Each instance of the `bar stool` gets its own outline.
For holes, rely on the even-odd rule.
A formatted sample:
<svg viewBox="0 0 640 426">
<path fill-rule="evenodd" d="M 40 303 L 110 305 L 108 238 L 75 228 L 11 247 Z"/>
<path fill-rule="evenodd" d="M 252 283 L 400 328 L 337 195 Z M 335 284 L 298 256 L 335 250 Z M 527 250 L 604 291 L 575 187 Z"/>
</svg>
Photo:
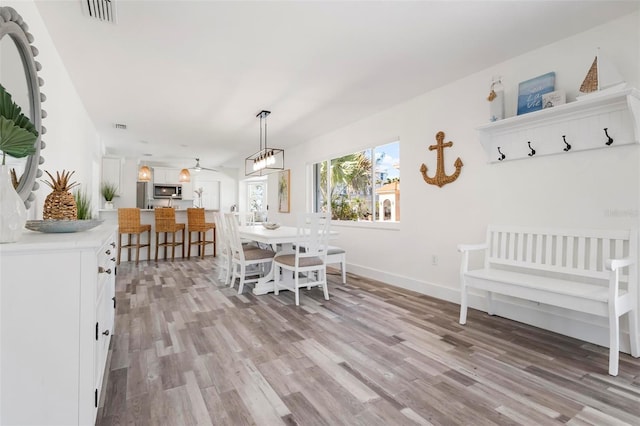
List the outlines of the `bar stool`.
<svg viewBox="0 0 640 426">
<path fill-rule="evenodd" d="M 167 247 L 172 247 L 172 260 L 175 260 L 175 246 L 182 245 L 182 257 L 185 258 L 185 249 L 184 245 L 185 239 L 185 223 L 176 223 L 175 218 L 175 209 L 169 207 L 155 208 L 155 232 L 156 238 L 155 261 L 158 261 L 158 250 L 160 246 L 164 247 L 164 257 L 166 260 L 167 254 Z M 182 237 L 181 241 L 176 241 L 176 233 L 182 230 Z M 164 242 L 160 242 L 160 234 L 164 232 Z M 168 234 L 172 234 L 171 241 L 168 241 Z"/>
<path fill-rule="evenodd" d="M 128 248 L 128 260 L 131 261 L 131 250 L 134 246 L 136 249 L 136 265 L 138 265 L 140 248 L 148 247 L 148 258 L 150 258 L 151 225 L 147 224 L 143 225 L 140 224 L 140 208 L 118 208 L 118 223 L 119 227 L 118 238 L 118 249 L 117 264 L 120 264 L 121 254 L 122 248 Z M 148 232 L 147 244 L 140 244 L 141 233 Z M 122 235 L 124 234 L 128 235 L 128 242 L 126 245 L 122 245 Z M 135 244 L 132 243 L 132 235 L 136 235 Z"/>
<path fill-rule="evenodd" d="M 195 244 L 199 245 L 200 256 L 203 260 L 205 252 L 205 248 L 207 244 L 213 244 L 213 256 L 216 257 L 216 224 L 206 222 L 204 208 L 187 208 L 188 230 L 188 243 L 187 258 L 190 258 L 191 250 L 191 246 Z M 198 240 L 192 242 L 192 232 L 198 232 Z M 206 240 L 206 235 L 209 230 L 211 230 L 213 235 L 211 240 Z"/>
</svg>

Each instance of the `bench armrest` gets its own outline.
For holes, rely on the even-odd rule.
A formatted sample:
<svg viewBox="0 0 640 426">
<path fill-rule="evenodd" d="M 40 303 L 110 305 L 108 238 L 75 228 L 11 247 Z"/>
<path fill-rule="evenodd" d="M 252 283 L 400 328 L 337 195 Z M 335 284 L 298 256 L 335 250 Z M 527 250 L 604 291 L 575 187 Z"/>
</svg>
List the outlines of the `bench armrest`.
<svg viewBox="0 0 640 426">
<path fill-rule="evenodd" d="M 460 270 L 461 275 L 469 271 L 469 264 L 470 252 L 475 251 L 488 249 L 488 243 L 482 243 L 480 244 L 462 244 L 458 245 L 458 251 L 462 253 L 462 260 Z"/>
<path fill-rule="evenodd" d="M 609 270 L 615 271 L 619 269 L 624 267 L 629 266 L 635 263 L 635 260 L 628 257 L 627 258 L 617 259 L 607 259 L 606 262 L 606 268 Z"/>
<path fill-rule="evenodd" d="M 479 250 L 483 250 L 488 248 L 488 244 L 486 243 L 483 243 L 479 244 L 461 244 L 457 246 L 459 252 L 466 252 Z"/>
</svg>

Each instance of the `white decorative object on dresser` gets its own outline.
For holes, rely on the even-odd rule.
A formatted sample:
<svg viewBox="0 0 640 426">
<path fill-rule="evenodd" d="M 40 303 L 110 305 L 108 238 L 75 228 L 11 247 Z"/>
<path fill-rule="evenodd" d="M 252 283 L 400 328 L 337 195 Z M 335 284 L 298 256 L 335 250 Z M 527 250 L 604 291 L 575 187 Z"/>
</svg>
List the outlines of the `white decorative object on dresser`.
<svg viewBox="0 0 640 426">
<path fill-rule="evenodd" d="M 563 155 L 578 151 L 594 149 L 604 149 L 618 146 L 638 143 L 640 135 L 640 91 L 631 88 L 604 94 L 595 93 L 577 101 L 486 124 L 478 127 L 480 141 L 486 153 L 489 162 L 496 162 L 528 158 L 546 155 Z"/>
<path fill-rule="evenodd" d="M 46 234 L 25 230 L 20 242 L 0 247 L 0 424 L 85 425 L 94 424 L 115 314 L 115 245 L 117 228 L 109 223 L 85 232 Z"/>
</svg>

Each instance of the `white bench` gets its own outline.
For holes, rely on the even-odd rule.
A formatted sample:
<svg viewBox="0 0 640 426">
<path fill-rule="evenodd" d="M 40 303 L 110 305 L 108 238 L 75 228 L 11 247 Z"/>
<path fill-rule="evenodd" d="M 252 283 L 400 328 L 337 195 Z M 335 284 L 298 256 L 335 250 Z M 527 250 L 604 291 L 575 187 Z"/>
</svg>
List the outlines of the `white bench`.
<svg viewBox="0 0 640 426">
<path fill-rule="evenodd" d="M 609 318 L 609 375 L 618 375 L 619 353 L 619 317 L 628 312 L 631 355 L 637 358 L 640 354 L 640 347 L 638 337 L 638 235 L 637 230 L 591 230 L 535 229 L 506 226 L 489 226 L 485 244 L 457 246 L 463 254 L 460 273 L 461 293 L 460 324 L 466 324 L 469 287 L 487 291 L 488 314 L 493 315 L 492 294 L 496 293 L 605 317 Z M 484 266 L 479 269 L 469 270 L 469 253 L 475 250 L 484 250 Z"/>
</svg>

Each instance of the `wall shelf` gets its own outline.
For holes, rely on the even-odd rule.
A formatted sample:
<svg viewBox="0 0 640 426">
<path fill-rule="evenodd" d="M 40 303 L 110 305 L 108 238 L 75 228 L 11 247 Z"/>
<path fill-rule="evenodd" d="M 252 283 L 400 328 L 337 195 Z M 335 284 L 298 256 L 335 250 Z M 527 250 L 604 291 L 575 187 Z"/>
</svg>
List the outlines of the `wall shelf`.
<svg viewBox="0 0 640 426">
<path fill-rule="evenodd" d="M 562 105 L 486 124 L 477 128 L 480 140 L 490 163 L 529 158 L 547 155 L 564 155 L 574 152 L 595 149 L 607 149 L 620 146 L 639 143 L 640 127 L 640 91 L 632 87 L 612 92 L 605 92 L 589 95 L 580 100 Z"/>
</svg>

